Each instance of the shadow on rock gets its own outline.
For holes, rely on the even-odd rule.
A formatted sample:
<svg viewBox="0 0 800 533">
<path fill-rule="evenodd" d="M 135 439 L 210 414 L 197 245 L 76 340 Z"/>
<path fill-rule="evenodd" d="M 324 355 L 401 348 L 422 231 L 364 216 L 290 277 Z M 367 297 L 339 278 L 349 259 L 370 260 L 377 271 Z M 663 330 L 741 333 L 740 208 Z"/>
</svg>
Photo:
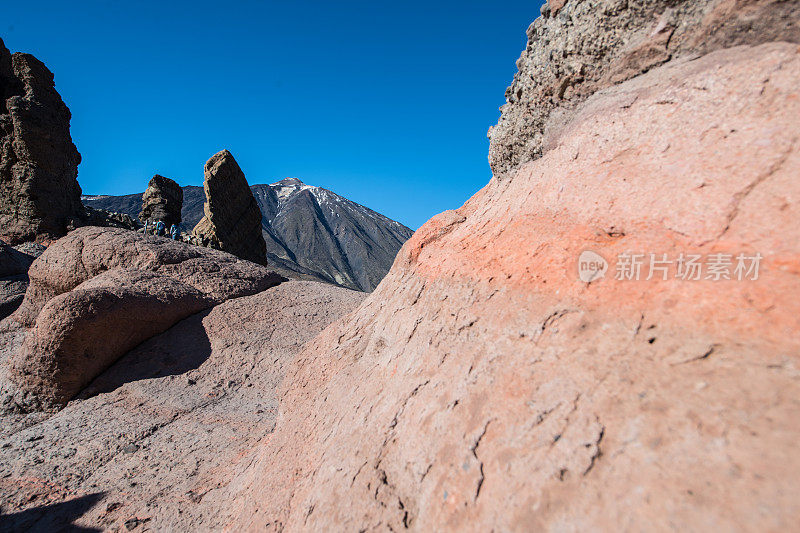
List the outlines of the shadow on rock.
<svg viewBox="0 0 800 533">
<path fill-rule="evenodd" d="M 211 310 L 207 310 L 186 318 L 165 332 L 144 342 L 129 352 L 85 388 L 76 398 L 87 399 L 98 394 L 112 392 L 126 383 L 181 374 L 197 368 L 210 357 L 212 349 L 210 341 L 202 321 L 207 317 Z"/>
<path fill-rule="evenodd" d="M 76 525 L 72 523 L 82 516 L 99 502 L 106 495 L 101 492 L 84 496 L 63 502 L 47 505 L 43 505 L 22 511 L 9 514 L 0 514 L 0 532 L 27 532 L 31 533 L 38 532 L 87 533 L 100 532 L 101 528 L 89 528 Z"/>
</svg>

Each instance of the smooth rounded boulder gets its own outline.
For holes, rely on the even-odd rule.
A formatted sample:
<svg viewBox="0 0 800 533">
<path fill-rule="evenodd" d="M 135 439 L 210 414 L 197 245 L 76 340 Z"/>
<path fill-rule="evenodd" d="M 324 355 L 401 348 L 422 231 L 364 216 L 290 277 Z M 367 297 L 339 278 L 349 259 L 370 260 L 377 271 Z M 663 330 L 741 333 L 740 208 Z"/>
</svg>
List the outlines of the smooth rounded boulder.
<svg viewBox="0 0 800 533">
<path fill-rule="evenodd" d="M 10 357 L 8 378 L 23 392 L 38 399 L 44 405 L 62 404 L 67 402 L 92 380 L 127 352 L 142 342 L 165 331 L 182 319 L 213 305 L 213 300 L 192 286 L 173 278 L 148 271 L 125 269 L 114 269 L 103 273 L 80 285 L 73 290 L 54 297 L 45 305 L 19 351 Z"/>
<path fill-rule="evenodd" d="M 114 268 L 128 268 L 151 271 L 180 280 L 199 290 L 217 303 L 233 298 L 254 294 L 280 283 L 284 278 L 262 266 L 220 251 L 190 245 L 185 243 L 117 228 L 84 227 L 76 230 L 51 245 L 29 268 L 30 285 L 22 304 L 11 318 L 25 327 L 32 327 L 39 312 L 51 298 L 68 291 L 106 270 Z"/>
</svg>

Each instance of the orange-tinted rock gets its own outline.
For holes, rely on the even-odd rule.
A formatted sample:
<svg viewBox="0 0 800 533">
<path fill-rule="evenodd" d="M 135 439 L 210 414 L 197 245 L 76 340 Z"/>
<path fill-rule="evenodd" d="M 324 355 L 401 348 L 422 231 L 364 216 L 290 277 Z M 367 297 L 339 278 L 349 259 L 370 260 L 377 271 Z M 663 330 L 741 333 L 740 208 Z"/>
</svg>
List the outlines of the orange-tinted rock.
<svg viewBox="0 0 800 533">
<path fill-rule="evenodd" d="M 327 329 L 303 350 L 286 374 L 277 429 L 223 499 L 238 503 L 223 512 L 234 529 L 349 530 L 380 528 L 423 530 L 776 530 L 791 529 L 800 519 L 800 457 L 795 452 L 800 430 L 798 367 L 800 220 L 800 51 L 795 44 L 773 44 L 720 51 L 696 60 L 674 62 L 590 97 L 567 125 L 550 127 L 545 156 L 489 184 L 458 210 L 435 217 L 406 243 L 386 279 L 353 315 Z M 615 280 L 617 256 L 627 252 L 663 254 L 762 254 L 758 280 L 688 281 L 674 278 L 633 281 Z M 588 248 L 612 262 L 605 277 L 587 284 L 578 278 L 577 259 Z"/>
</svg>

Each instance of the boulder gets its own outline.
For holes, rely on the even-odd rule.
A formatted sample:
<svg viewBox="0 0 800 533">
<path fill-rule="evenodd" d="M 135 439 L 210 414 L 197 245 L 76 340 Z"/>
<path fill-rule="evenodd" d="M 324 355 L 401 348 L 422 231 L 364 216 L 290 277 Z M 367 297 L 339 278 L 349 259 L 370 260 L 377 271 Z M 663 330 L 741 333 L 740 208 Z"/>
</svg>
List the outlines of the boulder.
<svg viewBox="0 0 800 533">
<path fill-rule="evenodd" d="M 178 183 L 171 179 L 160 175 L 155 175 L 150 181 L 147 188 L 142 197 L 142 209 L 138 216 L 139 220 L 143 222 L 147 220 L 154 221 L 163 221 L 168 229 L 172 225 L 178 225 L 182 222 L 181 213 L 183 202 L 183 190 Z"/>
<path fill-rule="evenodd" d="M 410 529 L 420 531 L 787 530 L 800 521 L 800 454 L 799 356 L 800 190 L 800 47 L 791 43 L 724 49 L 693 60 L 676 60 L 589 97 L 566 124 L 551 124 L 547 153 L 484 187 L 461 208 L 432 218 L 405 244 L 387 277 L 354 313 L 320 333 L 286 370 L 277 428 L 219 500 L 237 503 L 226 515 L 231 529 L 308 530 Z M 609 263 L 605 276 L 582 280 L 579 259 L 588 250 Z M 701 255 L 702 279 L 681 279 L 677 273 L 679 254 Z M 762 256 L 758 276 L 734 274 L 738 255 Z M 638 280 L 626 277 L 625 256 L 640 253 L 644 263 Z M 673 261 L 664 280 L 659 270 L 648 280 L 650 254 Z M 717 253 L 729 261 L 729 279 L 713 279 Z"/>
<path fill-rule="evenodd" d="M 190 245 L 182 242 L 116 228 L 82 227 L 70 233 L 50 246 L 29 268 L 30 285 L 21 306 L 10 318 L 26 327 L 32 327 L 40 311 L 49 300 L 74 288 L 106 270 L 120 268 L 146 270 L 177 279 L 195 288 L 217 303 L 230 299 L 260 292 L 281 282 L 284 278 L 265 268 L 223 252 Z"/>
<path fill-rule="evenodd" d="M 36 397 L 43 405 L 57 405 L 66 403 L 93 379 L 123 355 L 142 342 L 168 329 L 182 319 L 213 305 L 212 299 L 192 286 L 171 277 L 147 271 L 127 269 L 113 269 L 102 273 L 67 292 L 50 299 L 36 318 L 36 322 L 20 349 L 10 358 L 8 378 L 26 395 Z"/>
<path fill-rule="evenodd" d="M 14 532 L 42 528 L 57 531 L 74 520 L 81 528 L 129 531 L 124 523 L 135 516 L 148 517 L 147 528 L 156 531 L 222 531 L 227 525 L 216 519 L 218 509 L 231 506 L 215 497 L 242 466 L 242 461 L 274 428 L 277 416 L 277 392 L 287 367 L 305 343 L 334 321 L 354 310 L 367 295 L 322 283 L 289 281 L 266 291 L 224 303 L 184 319 L 169 330 L 138 345 L 84 389 L 78 397 L 58 413 L 46 413 L 38 425 L 29 422 L 36 414 L 0 416 L 0 491 L 3 503 L 2 525 Z M 73 502 L 83 494 L 99 494 L 101 502 L 76 511 Z M 0 360 L 5 344 L 15 340 L 0 337 Z"/>
<path fill-rule="evenodd" d="M 193 230 L 194 235 L 204 243 L 242 258 L 266 266 L 266 247 L 261 226 L 262 214 L 243 174 L 231 153 L 227 150 L 222 150 L 213 156 L 206 162 L 204 170 L 204 190 L 206 197 L 203 217 Z"/>
<path fill-rule="evenodd" d="M 71 113 L 55 89 L 53 75 L 45 65 L 29 54 L 16 53 L 12 55 L 0 40 L 0 237 L 13 244 L 36 239 L 45 240 L 61 237 L 84 214 L 77 177 L 77 169 L 81 157 L 72 141 L 69 129 Z"/>
</svg>

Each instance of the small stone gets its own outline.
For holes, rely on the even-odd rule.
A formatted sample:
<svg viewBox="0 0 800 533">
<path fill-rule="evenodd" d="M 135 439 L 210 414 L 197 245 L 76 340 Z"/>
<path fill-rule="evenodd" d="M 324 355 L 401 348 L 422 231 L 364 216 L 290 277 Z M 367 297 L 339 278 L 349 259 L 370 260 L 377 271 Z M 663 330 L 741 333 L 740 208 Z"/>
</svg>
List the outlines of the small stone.
<svg viewBox="0 0 800 533">
<path fill-rule="evenodd" d="M 140 448 L 139 446 L 133 443 L 131 443 L 122 448 L 123 453 L 130 454 L 137 452 Z"/>
</svg>

